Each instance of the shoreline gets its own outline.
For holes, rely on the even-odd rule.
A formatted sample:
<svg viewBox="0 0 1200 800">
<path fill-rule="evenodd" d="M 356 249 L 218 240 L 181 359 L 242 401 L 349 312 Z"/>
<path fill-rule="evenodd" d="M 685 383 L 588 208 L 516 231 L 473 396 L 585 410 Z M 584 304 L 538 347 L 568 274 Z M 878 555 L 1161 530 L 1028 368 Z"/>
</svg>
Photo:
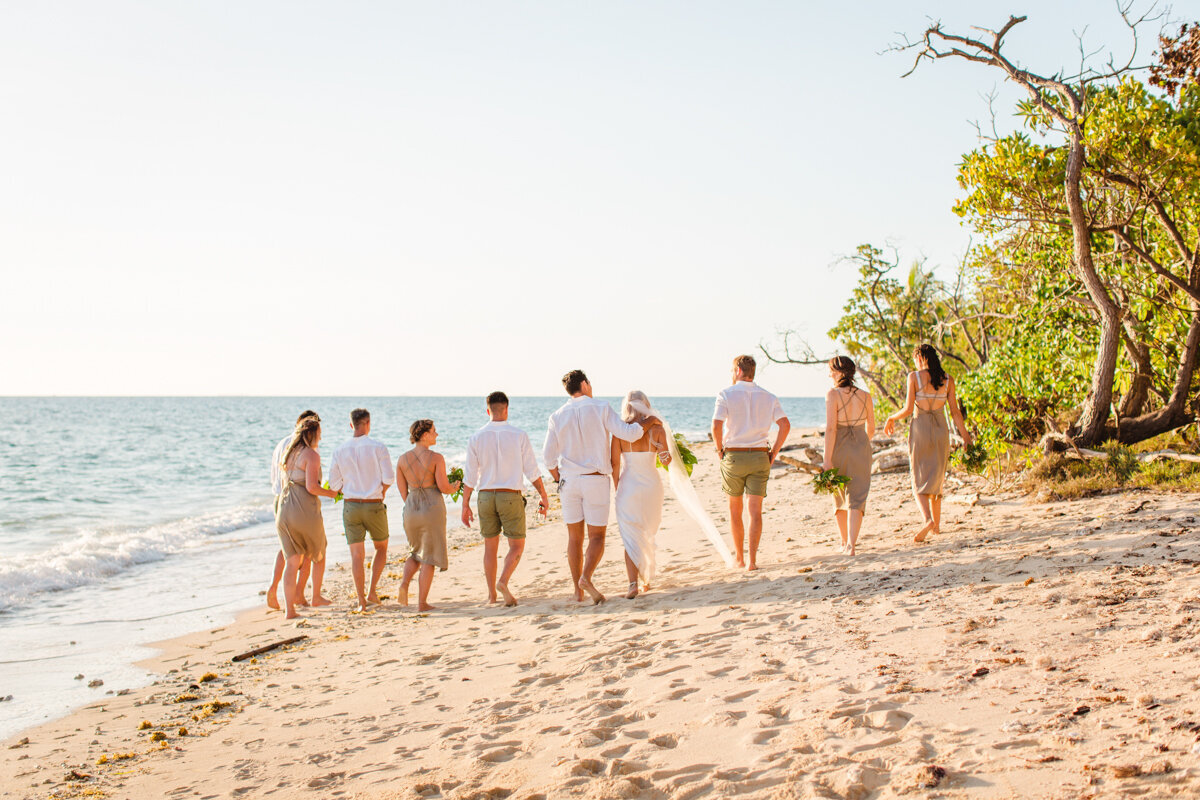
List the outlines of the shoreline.
<svg viewBox="0 0 1200 800">
<path fill-rule="evenodd" d="M 186 796 L 195 791 L 243 796 L 472 797 L 884 797 L 936 788 L 939 796 L 1071 797 L 1132 791 L 1162 798 L 1200 791 L 1200 621 L 1200 544 L 1194 527 L 1200 495 L 1139 493 L 1041 505 L 1013 495 L 980 498 L 972 484 L 946 499 L 946 530 L 923 548 L 907 543 L 917 517 L 904 474 L 875 476 L 859 557 L 839 556 L 827 499 L 813 496 L 806 474 L 773 474 L 759 573 L 729 572 L 670 498 L 659 537 L 660 584 L 633 602 L 616 596 L 601 606 L 568 603 L 561 520 L 534 528 L 513 585 L 522 603 L 515 608 L 485 607 L 477 543 L 451 550 L 451 569 L 435 577 L 431 615 L 385 607 L 363 615 L 347 613 L 348 569 L 330 571 L 333 607 L 313 613 L 299 625 L 261 607 L 246 609 L 229 625 L 168 640 L 140 665 L 162 673 L 155 684 L 91 704 L 4 742 L 5 797 Z M 699 495 L 722 529 L 727 529 L 711 443 L 702 443 L 695 477 Z M 626 581 L 614 524 L 596 584 L 614 594 Z M 260 644 L 302 634 L 309 640 L 235 665 L 228 658 Z M 380 591 L 394 597 L 397 554 L 393 551 Z"/>
</svg>

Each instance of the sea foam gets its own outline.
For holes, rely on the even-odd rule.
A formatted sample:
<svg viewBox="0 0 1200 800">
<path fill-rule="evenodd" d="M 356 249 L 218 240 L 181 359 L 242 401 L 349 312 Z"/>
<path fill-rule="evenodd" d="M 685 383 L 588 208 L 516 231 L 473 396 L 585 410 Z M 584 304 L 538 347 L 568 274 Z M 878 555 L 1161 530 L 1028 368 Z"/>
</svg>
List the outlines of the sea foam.
<svg viewBox="0 0 1200 800">
<path fill-rule="evenodd" d="M 81 531 L 77 538 L 41 552 L 12 557 L 0 563 L 0 611 L 7 611 L 29 602 L 42 593 L 59 591 L 87 585 L 122 572 L 138 565 L 160 561 L 173 555 L 202 545 L 212 537 L 265 523 L 272 519 L 271 509 L 260 506 L 248 506 L 227 511 L 186 518 L 141 529 L 125 530 Z"/>
</svg>

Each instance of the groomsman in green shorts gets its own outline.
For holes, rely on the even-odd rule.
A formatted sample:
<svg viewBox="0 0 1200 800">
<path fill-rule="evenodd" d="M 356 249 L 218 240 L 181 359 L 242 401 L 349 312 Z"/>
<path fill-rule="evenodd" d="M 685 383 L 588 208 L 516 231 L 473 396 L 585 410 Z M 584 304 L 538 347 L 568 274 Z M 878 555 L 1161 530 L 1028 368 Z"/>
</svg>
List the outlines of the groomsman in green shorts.
<svg viewBox="0 0 1200 800">
<path fill-rule="evenodd" d="M 756 361 L 751 355 L 741 355 L 733 360 L 732 385 L 718 393 L 712 424 L 712 436 L 721 465 L 722 489 L 728 496 L 731 526 L 738 565 L 749 570 L 757 570 L 757 552 L 762 530 L 762 503 L 767 491 L 770 469 L 785 441 L 790 430 L 790 422 L 784 414 L 778 398 L 754 383 Z M 750 520 L 749 541 L 749 562 L 747 566 L 744 548 L 743 495 L 749 495 L 748 508 Z M 772 425 L 778 426 L 774 444 L 770 444 L 769 436 Z"/>
<path fill-rule="evenodd" d="M 526 533 L 526 503 L 523 479 L 527 478 L 541 496 L 539 512 L 544 514 L 549 505 L 546 491 L 527 433 L 508 424 L 508 397 L 502 392 L 493 392 L 486 398 L 487 412 L 491 421 L 469 438 L 464 473 L 461 519 L 468 528 L 474 518 L 470 505 L 472 495 L 478 488 L 477 501 L 480 529 L 484 542 L 484 570 L 489 603 L 497 603 L 497 588 L 503 596 L 506 606 L 517 606 L 517 599 L 510 590 L 508 584 L 523 553 Z M 498 543 L 502 532 L 508 542 L 508 550 L 500 577 L 497 581 Z"/>
<path fill-rule="evenodd" d="M 386 565 L 389 533 L 387 511 L 383 498 L 396 478 L 386 445 L 370 437 L 371 420 L 368 410 L 357 408 L 350 413 L 354 437 L 339 446 L 333 453 L 329 476 L 329 488 L 344 493 L 343 525 L 351 557 L 351 569 L 357 595 L 359 611 L 366 611 L 369 605 L 380 605 L 376 587 Z M 375 549 L 369 592 L 365 586 L 365 540 L 369 534 Z"/>
</svg>

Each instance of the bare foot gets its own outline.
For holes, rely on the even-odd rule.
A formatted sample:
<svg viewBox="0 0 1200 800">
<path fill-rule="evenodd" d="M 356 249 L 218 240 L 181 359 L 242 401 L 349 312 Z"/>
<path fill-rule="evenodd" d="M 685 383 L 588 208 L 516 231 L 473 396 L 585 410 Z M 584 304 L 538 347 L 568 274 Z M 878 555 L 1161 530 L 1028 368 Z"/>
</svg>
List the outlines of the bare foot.
<svg viewBox="0 0 1200 800">
<path fill-rule="evenodd" d="M 588 593 L 591 597 L 594 605 L 602 604 L 606 599 L 604 595 L 597 590 L 591 582 L 587 578 L 581 577 L 578 583 L 580 589 Z"/>
<path fill-rule="evenodd" d="M 381 601 L 376 593 L 371 593 L 367 599 L 367 605 L 382 605 L 382 601 Z"/>
<path fill-rule="evenodd" d="M 407 607 L 409 604 L 409 596 L 408 598 L 409 587 L 408 583 L 402 582 L 399 586 L 397 594 L 398 595 L 397 599 L 398 605 Z"/>
<path fill-rule="evenodd" d="M 743 557 L 739 556 L 736 561 L 737 568 L 743 568 L 743 569 L 747 566 Z"/>
<path fill-rule="evenodd" d="M 357 606 L 352 613 L 362 614 L 367 612 L 368 608 L 367 604 L 364 603 Z"/>
<path fill-rule="evenodd" d="M 332 605 L 332 601 L 326 598 L 322 595 L 316 595 L 312 603 L 313 607 L 323 607 L 327 606 Z"/>
<path fill-rule="evenodd" d="M 505 607 L 512 607 L 517 606 L 517 598 L 510 591 L 506 584 L 498 582 L 497 587 L 505 599 Z"/>
<path fill-rule="evenodd" d="M 487 602 L 488 605 L 492 605 L 498 603 L 498 596 L 494 593 L 489 595 Z"/>
<path fill-rule="evenodd" d="M 302 615 L 297 612 L 294 608 L 291 612 L 285 615 L 285 619 L 290 619 L 288 620 L 294 619 L 301 618 Z"/>
<path fill-rule="evenodd" d="M 582 590 L 577 587 L 573 595 L 573 600 L 576 602 L 583 602 L 584 598 L 584 594 Z"/>
<path fill-rule="evenodd" d="M 625 596 L 626 599 L 635 599 L 638 595 L 638 585 L 637 581 L 633 581 L 629 583 L 629 587 L 626 595 Z"/>
<path fill-rule="evenodd" d="M 296 607 L 307 607 L 310 605 L 308 600 L 304 597 L 300 595 L 295 602 Z"/>
<path fill-rule="evenodd" d="M 913 538 L 914 543 L 920 543 L 924 542 L 927 535 L 934 530 L 933 523 L 929 521 Z"/>
<path fill-rule="evenodd" d="M 277 595 L 276 587 L 272 586 L 267 593 L 267 600 L 266 600 L 268 607 L 274 610 L 281 610 Z"/>
<path fill-rule="evenodd" d="M 755 562 L 751 561 L 747 568 L 746 567 L 747 571 L 757 571 L 759 568 Z"/>
<path fill-rule="evenodd" d="M 418 606 L 418 612 L 427 612 L 437 610 L 435 606 L 430 605 L 426 603 Z"/>
</svg>

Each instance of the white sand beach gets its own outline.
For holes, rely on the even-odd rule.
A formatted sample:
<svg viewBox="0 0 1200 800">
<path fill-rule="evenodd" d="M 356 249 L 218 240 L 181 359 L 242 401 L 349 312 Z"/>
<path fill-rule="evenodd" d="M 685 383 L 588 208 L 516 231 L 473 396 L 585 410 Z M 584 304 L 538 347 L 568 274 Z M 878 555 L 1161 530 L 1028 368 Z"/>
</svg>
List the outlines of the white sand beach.
<svg viewBox="0 0 1200 800">
<path fill-rule="evenodd" d="M 479 547 L 460 546 L 434 583 L 430 615 L 388 605 L 365 616 L 348 613 L 352 593 L 345 569 L 332 574 L 333 608 L 313 612 L 298 626 L 263 608 L 245 613 L 235 625 L 170 641 L 154 665 L 164 676 L 153 686 L 116 695 L 8 741 L 0 750 L 3 797 L 589 798 L 1030 797 L 1200 796 L 1200 541 L 1195 524 L 1200 496 L 1132 493 L 1044 505 L 1016 495 L 989 496 L 971 483 L 947 499 L 944 532 L 921 547 L 909 542 L 917 517 L 904 473 L 876 476 L 858 557 L 839 555 L 828 499 L 812 495 L 808 475 L 777 471 L 766 504 L 766 526 L 757 574 L 728 570 L 669 496 L 659 538 L 660 583 L 633 602 L 619 596 L 626 581 L 615 524 L 596 583 L 611 599 L 599 606 L 570 603 L 561 521 L 534 528 L 513 586 L 519 607 L 485 607 Z M 715 460 L 709 445 L 698 447 L 697 490 L 722 529 L 727 529 Z M 303 633 L 306 641 L 235 665 L 233 654 Z M 392 559 L 399 565 L 403 536 L 395 502 Z M 396 567 L 382 589 L 394 599 Z"/>
</svg>

